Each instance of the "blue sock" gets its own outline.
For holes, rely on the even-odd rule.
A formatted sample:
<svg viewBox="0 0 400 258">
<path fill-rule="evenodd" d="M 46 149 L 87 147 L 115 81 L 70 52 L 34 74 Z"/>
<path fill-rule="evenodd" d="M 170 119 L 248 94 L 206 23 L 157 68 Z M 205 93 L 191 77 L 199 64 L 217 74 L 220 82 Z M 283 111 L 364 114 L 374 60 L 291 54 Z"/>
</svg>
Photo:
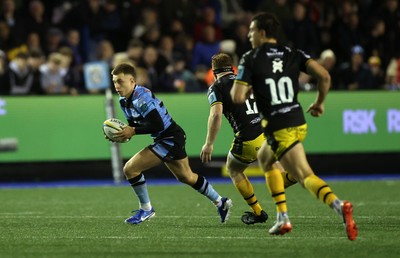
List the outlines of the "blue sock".
<svg viewBox="0 0 400 258">
<path fill-rule="evenodd" d="M 220 195 L 215 191 L 210 183 L 202 176 L 198 175 L 198 178 L 196 182 L 192 187 L 205 196 L 213 202 L 215 202 L 219 199 Z"/>
<path fill-rule="evenodd" d="M 142 172 L 139 176 L 129 179 L 128 180 L 137 196 L 139 200 L 141 208 L 145 210 L 149 210 L 151 209 L 151 205 L 149 195 L 147 190 L 147 186 L 145 178 Z"/>
</svg>

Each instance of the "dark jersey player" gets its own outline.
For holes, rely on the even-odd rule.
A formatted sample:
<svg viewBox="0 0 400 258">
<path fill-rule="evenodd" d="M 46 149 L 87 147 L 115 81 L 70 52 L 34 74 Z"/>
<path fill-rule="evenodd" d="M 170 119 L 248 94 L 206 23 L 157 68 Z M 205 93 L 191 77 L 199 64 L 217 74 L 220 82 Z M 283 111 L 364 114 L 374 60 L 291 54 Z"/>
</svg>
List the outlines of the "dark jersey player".
<svg viewBox="0 0 400 258">
<path fill-rule="evenodd" d="M 129 64 L 123 63 L 117 65 L 112 71 L 112 78 L 116 91 L 120 96 L 120 105 L 129 125 L 116 133 L 114 135 L 116 141 L 121 142 L 125 141 L 137 134 L 149 134 L 153 137 L 154 142 L 137 153 L 130 159 L 126 163 L 123 169 L 125 175 L 132 187 L 139 201 L 140 205 L 139 210 L 131 217 L 124 221 L 129 224 L 138 224 L 153 217 L 155 213 L 150 201 L 145 178 L 142 172 L 158 165 L 163 162 L 179 181 L 189 185 L 212 201 L 216 205 L 222 224 L 228 219 L 229 211 L 232 205 L 232 201 L 226 197 L 222 198 L 213 188 L 211 184 L 203 177 L 193 172 L 190 167 L 185 149 L 186 137 L 184 130 L 174 121 L 161 100 L 157 98 L 149 89 L 136 84 L 136 75 L 135 68 Z"/>
<path fill-rule="evenodd" d="M 235 186 L 246 202 L 252 208 L 252 212 L 246 212 L 242 217 L 242 221 L 246 224 L 262 223 L 266 221 L 268 217 L 267 213 L 263 211 L 257 199 L 252 185 L 244 172 L 247 167 L 257 160 L 257 152 L 264 142 L 264 138 L 260 124 L 260 119 L 255 101 L 252 95 L 242 104 L 238 105 L 233 103 L 230 94 L 233 83 L 236 77 L 232 69 L 233 61 L 229 54 L 222 53 L 212 56 L 212 67 L 216 80 L 209 88 L 207 96 L 210 106 L 210 114 L 208 120 L 208 129 L 205 144 L 203 145 L 200 157 L 204 163 L 211 161 L 213 146 L 220 128 L 223 114 L 229 122 L 233 130 L 234 135 L 234 139 L 229 150 L 226 163 L 227 170 Z M 282 172 L 287 186 L 291 185 L 296 182 L 293 178 L 289 178 L 287 172 Z M 278 163 L 273 166 L 283 170 Z"/>
<path fill-rule="evenodd" d="M 262 13 L 254 17 L 251 22 L 248 35 L 253 49 L 242 56 L 238 69 L 238 74 L 231 92 L 234 103 L 244 103 L 249 92 L 253 91 L 262 120 L 261 123 L 264 133 L 267 138 L 259 152 L 259 160 L 266 172 L 267 184 L 277 208 L 277 223 L 269 230 L 269 234 L 285 234 L 293 229 L 288 215 L 283 181 L 279 171 L 271 166 L 278 159 L 283 166 L 301 185 L 307 189 L 320 200 L 337 212 L 343 219 L 347 235 L 350 240 L 355 240 L 358 231 L 352 216 L 353 208 L 350 202 L 340 200 L 323 180 L 315 175 L 308 163 L 302 143 L 307 134 L 307 126 L 302 108 L 297 98 L 299 90 L 298 79 L 301 70 L 317 79 L 318 92 L 315 102 L 311 104 L 307 111 L 314 117 L 320 117 L 324 111 L 324 101 L 330 86 L 330 76 L 327 70 L 303 52 L 278 44 L 278 37 L 280 29 L 279 21 L 270 13 Z"/>
</svg>

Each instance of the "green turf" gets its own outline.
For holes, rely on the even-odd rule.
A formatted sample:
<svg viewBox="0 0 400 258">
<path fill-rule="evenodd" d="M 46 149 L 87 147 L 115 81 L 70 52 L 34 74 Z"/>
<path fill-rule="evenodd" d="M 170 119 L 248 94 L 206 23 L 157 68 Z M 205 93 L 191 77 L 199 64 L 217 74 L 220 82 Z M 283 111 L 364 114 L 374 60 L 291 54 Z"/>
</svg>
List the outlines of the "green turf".
<svg viewBox="0 0 400 258">
<path fill-rule="evenodd" d="M 235 201 L 230 220 L 225 224 L 220 224 L 216 211 L 211 203 L 188 186 L 182 185 L 148 186 L 157 215 L 153 219 L 140 225 L 133 226 L 122 223 L 131 209 L 137 208 L 137 202 L 130 187 L 41 188 L 37 189 L 0 189 L 0 257 L 69 257 L 141 257 L 294 257 L 299 258 L 308 257 L 400 257 L 400 206 L 399 195 L 400 181 L 350 181 L 346 182 L 330 181 L 330 184 L 339 197 L 348 199 L 353 202 L 356 220 L 359 227 L 359 236 L 356 241 L 349 241 L 345 235 L 340 219 L 328 208 L 313 197 L 298 185 L 288 189 L 287 196 L 293 231 L 283 236 L 268 236 L 267 229 L 272 225 L 275 215 L 272 204 L 263 183 L 254 184 L 256 193 L 262 205 L 271 216 L 267 223 L 248 226 L 241 223 L 240 216 L 248 208 L 232 184 L 213 184 L 222 195 L 228 195 Z"/>
</svg>

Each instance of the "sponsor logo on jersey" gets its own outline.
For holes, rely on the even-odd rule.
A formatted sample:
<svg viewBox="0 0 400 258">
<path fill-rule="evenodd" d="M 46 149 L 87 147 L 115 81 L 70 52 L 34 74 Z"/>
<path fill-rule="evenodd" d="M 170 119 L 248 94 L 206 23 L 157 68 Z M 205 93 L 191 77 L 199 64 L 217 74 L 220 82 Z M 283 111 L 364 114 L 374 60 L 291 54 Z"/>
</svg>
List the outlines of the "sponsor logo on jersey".
<svg viewBox="0 0 400 258">
<path fill-rule="evenodd" d="M 283 71 L 283 60 L 282 60 L 278 58 L 277 58 L 272 61 L 273 73 L 279 72 L 282 73 Z"/>
<path fill-rule="evenodd" d="M 148 105 L 145 103 L 141 105 L 140 108 L 141 112 L 145 113 L 148 109 Z"/>
<path fill-rule="evenodd" d="M 270 48 L 269 50 L 271 51 L 266 52 L 266 55 L 269 57 L 282 57 L 284 54 L 284 52 L 279 51 L 275 48 Z"/>
<path fill-rule="evenodd" d="M 215 102 L 216 100 L 217 102 L 217 99 L 215 95 L 215 92 L 211 92 L 208 97 L 209 104 L 211 104 Z"/>
<path fill-rule="evenodd" d="M 236 80 L 242 80 L 244 72 L 244 67 L 243 65 L 239 65 L 238 68 L 238 73 L 236 77 Z"/>
</svg>

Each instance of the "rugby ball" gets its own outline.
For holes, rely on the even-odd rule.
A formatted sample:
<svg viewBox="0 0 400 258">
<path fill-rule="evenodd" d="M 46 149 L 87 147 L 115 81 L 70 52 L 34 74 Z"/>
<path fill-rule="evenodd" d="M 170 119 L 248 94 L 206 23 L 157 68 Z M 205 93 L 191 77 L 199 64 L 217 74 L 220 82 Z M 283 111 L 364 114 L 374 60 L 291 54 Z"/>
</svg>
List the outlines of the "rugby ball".
<svg viewBox="0 0 400 258">
<path fill-rule="evenodd" d="M 112 118 L 105 120 L 103 123 L 103 131 L 104 133 L 111 141 L 116 142 L 121 142 L 114 139 L 113 136 L 114 133 L 121 130 L 122 129 L 128 125 L 116 118 Z M 122 142 L 125 142 L 130 141 L 128 140 L 124 141 Z"/>
</svg>

